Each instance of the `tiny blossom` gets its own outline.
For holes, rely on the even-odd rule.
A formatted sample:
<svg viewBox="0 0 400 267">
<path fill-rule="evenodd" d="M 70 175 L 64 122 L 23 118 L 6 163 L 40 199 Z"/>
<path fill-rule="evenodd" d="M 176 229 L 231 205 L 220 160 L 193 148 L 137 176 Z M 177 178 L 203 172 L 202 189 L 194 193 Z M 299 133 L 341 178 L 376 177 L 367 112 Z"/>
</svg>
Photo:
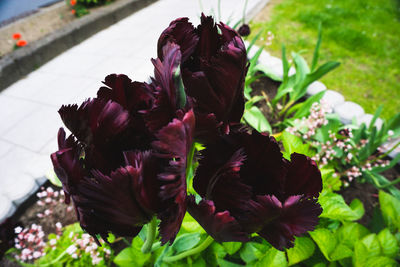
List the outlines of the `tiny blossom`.
<svg viewBox="0 0 400 267">
<path fill-rule="evenodd" d="M 68 247 L 66 251 L 68 254 L 72 255 L 77 249 L 78 248 L 74 245 L 72 245 Z"/>
<path fill-rule="evenodd" d="M 22 229 L 23 231 L 22 227 L 18 226 L 19 227 L 16 227 L 14 231 L 15 231 L 16 235 L 17 234 L 21 233 Z"/>
</svg>

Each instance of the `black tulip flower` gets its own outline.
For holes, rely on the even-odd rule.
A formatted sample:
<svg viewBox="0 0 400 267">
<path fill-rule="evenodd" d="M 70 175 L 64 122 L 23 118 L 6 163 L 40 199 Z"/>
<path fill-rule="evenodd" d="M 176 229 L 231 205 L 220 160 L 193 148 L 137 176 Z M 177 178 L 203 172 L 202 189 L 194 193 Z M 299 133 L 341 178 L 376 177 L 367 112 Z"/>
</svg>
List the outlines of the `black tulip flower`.
<svg viewBox="0 0 400 267">
<path fill-rule="evenodd" d="M 194 113 L 179 102 L 179 92 L 175 89 L 176 68 L 180 61 L 181 53 L 177 45 L 169 43 L 165 49 L 168 54 L 163 60 L 152 60 L 155 67 L 155 76 L 151 84 L 133 82 L 125 75 L 108 75 L 103 83 L 107 86 L 100 88 L 96 98 L 87 100 L 81 105 L 62 106 L 59 112 L 64 123 L 72 133 L 67 139 L 64 129 L 60 129 L 58 137 L 59 150 L 51 155 L 55 171 L 63 185 L 67 202 L 72 198 L 81 227 L 94 236 L 98 234 L 104 239 L 109 232 L 124 236 L 134 236 L 139 232 L 142 226 L 150 221 L 154 215 L 161 219 L 160 228 L 163 243 L 172 242 L 178 232 L 186 210 L 186 158 L 191 146 L 195 122 Z"/>
<path fill-rule="evenodd" d="M 238 34 L 239 32 L 240 36 L 245 37 L 249 35 L 250 35 L 251 31 L 249 26 L 248 24 L 243 24 L 238 30 Z"/>
<path fill-rule="evenodd" d="M 279 250 L 293 246 L 294 237 L 314 229 L 318 222 L 318 217 L 322 210 L 316 199 L 322 188 L 322 182 L 320 173 L 315 163 L 309 158 L 303 155 L 292 153 L 290 162 L 283 158 L 278 145 L 273 137 L 254 132 L 250 134 L 241 129 L 219 138 L 214 144 L 210 144 L 203 152 L 194 180 L 194 187 L 203 199 L 198 205 L 189 198 L 189 212 L 205 229 L 210 235 L 220 242 L 231 241 L 243 241 L 247 234 L 256 232 Z M 221 224 L 221 221 L 229 221 L 229 224 Z"/>
<path fill-rule="evenodd" d="M 196 129 L 195 138 L 203 142 L 207 142 L 213 139 L 220 133 L 224 134 L 229 132 L 230 125 L 239 123 L 244 111 L 244 99 L 243 95 L 244 83 L 248 65 L 245 46 L 238 33 L 223 23 L 216 25 L 211 17 L 202 16 L 200 25 L 196 28 L 185 18 L 175 19 L 161 35 L 158 42 L 158 56 L 161 60 L 166 56 L 162 49 L 169 41 L 178 44 L 182 54 L 182 61 L 180 67 L 184 86 L 189 102 L 193 105 L 196 117 Z"/>
</svg>

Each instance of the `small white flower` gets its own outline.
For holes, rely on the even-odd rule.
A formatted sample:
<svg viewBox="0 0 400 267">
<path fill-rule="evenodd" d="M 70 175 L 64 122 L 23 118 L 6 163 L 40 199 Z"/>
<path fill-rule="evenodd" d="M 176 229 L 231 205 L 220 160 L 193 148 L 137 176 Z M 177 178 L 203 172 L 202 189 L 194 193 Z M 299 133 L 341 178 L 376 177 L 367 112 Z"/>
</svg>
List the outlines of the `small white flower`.
<svg viewBox="0 0 400 267">
<path fill-rule="evenodd" d="M 19 226 L 15 228 L 14 231 L 16 234 L 22 233 L 20 232 L 23 230 L 22 227 Z"/>
<path fill-rule="evenodd" d="M 77 248 L 74 244 L 70 246 L 69 246 L 66 251 L 67 253 L 71 255 L 74 254 L 77 249 Z"/>
</svg>

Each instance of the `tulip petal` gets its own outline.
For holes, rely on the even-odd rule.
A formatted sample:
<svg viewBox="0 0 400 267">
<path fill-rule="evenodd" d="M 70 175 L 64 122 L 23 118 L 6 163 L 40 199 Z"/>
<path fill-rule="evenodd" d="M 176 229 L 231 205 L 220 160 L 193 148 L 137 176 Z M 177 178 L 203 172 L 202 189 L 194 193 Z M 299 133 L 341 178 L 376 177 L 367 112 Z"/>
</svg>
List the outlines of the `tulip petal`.
<svg viewBox="0 0 400 267">
<path fill-rule="evenodd" d="M 158 57 L 162 61 L 164 57 L 163 48 L 168 42 L 172 42 L 178 44 L 180 48 L 182 55 L 182 60 L 185 61 L 191 56 L 195 49 L 198 42 L 199 37 L 195 34 L 195 30 L 192 24 L 188 22 L 188 18 L 178 18 L 170 23 L 169 27 L 163 31 L 158 41 L 157 47 Z"/>
<path fill-rule="evenodd" d="M 230 215 L 229 211 L 217 212 L 215 207 L 213 201 L 207 200 L 201 200 L 199 204 L 196 204 L 194 196 L 188 196 L 188 211 L 198 222 L 215 241 L 220 242 L 233 242 L 231 241 L 245 242 L 249 240 L 248 235 L 244 231 L 238 223 L 235 218 Z"/>
<path fill-rule="evenodd" d="M 103 174 L 96 170 L 92 171 L 93 178 L 85 178 L 78 184 L 77 189 L 78 193 L 72 196 L 78 211 L 81 225 L 87 232 L 94 236 L 98 234 L 104 237 L 110 232 L 114 233 L 121 236 L 135 236 L 140 230 L 142 225 L 148 222 L 151 218 L 142 209 L 132 193 L 134 190 L 133 180 L 128 170 L 124 168 L 119 168 L 109 176 Z"/>
<path fill-rule="evenodd" d="M 308 157 L 304 155 L 296 153 L 292 153 L 291 156 L 291 161 L 288 167 L 288 172 L 285 179 L 285 188 L 284 190 L 286 198 L 291 195 L 297 195 L 302 194 L 308 197 L 317 197 L 322 190 L 322 183 L 321 174 L 315 162 Z"/>
<path fill-rule="evenodd" d="M 175 119 L 166 126 L 161 129 L 156 135 L 157 140 L 153 142 L 153 146 L 156 152 L 156 155 L 162 159 L 169 160 L 164 172 L 159 174 L 159 179 L 166 184 L 161 186 L 161 191 L 159 195 L 161 199 L 169 203 L 166 209 L 158 214 L 161 221 L 160 226 L 161 242 L 164 243 L 168 242 L 172 243 L 179 229 L 186 211 L 186 177 L 187 159 L 192 143 L 192 139 L 195 123 L 194 113 L 191 109 L 181 120 Z"/>
<path fill-rule="evenodd" d="M 282 203 L 274 196 L 266 195 L 264 196 L 257 196 L 257 199 L 251 204 L 253 217 L 250 223 L 242 223 L 248 227 L 257 225 L 257 233 L 264 238 L 276 248 L 281 250 L 295 246 L 294 245 L 295 236 L 300 236 L 304 234 L 308 231 L 312 231 L 318 223 L 318 216 L 322 213 L 322 209 L 316 200 L 305 198 L 302 196 L 292 196 Z"/>
</svg>

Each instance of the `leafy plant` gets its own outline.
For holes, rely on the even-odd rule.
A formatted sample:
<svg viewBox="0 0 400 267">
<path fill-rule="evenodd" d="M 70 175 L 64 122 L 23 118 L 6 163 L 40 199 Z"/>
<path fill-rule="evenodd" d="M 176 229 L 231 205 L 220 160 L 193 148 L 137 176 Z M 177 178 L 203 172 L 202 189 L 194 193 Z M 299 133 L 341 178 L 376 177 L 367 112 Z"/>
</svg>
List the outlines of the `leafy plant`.
<svg viewBox="0 0 400 267">
<path fill-rule="evenodd" d="M 313 96 L 304 101 L 299 102 L 305 95 L 309 85 L 340 65 L 338 62 L 328 62 L 318 67 L 319 50 L 321 43 L 321 27 L 320 29 L 317 42 L 315 49 L 311 67 L 308 66 L 304 58 L 298 53 L 292 53 L 293 64 L 289 63 L 286 53 L 286 49 L 283 44 L 282 49 L 283 78 L 278 77 L 266 66 L 257 62 L 263 50 L 261 46 L 250 60 L 250 65 L 245 83 L 245 95 L 248 101 L 246 105 L 246 109 L 244 118 L 246 122 L 259 131 L 272 128 L 267 126 L 266 121 L 271 120 L 275 122 L 274 126 L 279 132 L 286 127 L 292 125 L 293 121 L 308 115 L 312 104 L 319 101 L 324 96 L 324 91 Z M 274 80 L 280 81 L 281 83 L 273 99 L 257 97 L 251 97 L 251 83 L 263 76 L 267 76 Z M 263 99 L 267 102 L 268 111 L 271 117 L 267 119 L 263 118 L 262 113 L 254 104 Z M 248 48 L 248 52 L 252 48 L 257 39 L 261 36 L 262 31 L 253 38 Z M 289 71 L 293 66 L 295 70 L 295 74 L 289 75 Z M 254 123 L 257 120 L 261 122 L 258 124 Z"/>
</svg>

